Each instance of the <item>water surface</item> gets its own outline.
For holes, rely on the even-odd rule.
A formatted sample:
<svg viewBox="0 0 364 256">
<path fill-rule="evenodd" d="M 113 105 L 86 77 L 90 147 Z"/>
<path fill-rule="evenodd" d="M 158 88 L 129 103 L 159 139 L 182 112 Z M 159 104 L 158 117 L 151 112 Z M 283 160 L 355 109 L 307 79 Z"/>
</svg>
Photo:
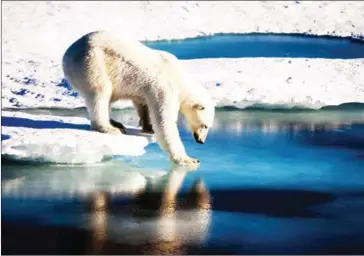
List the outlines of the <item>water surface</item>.
<svg viewBox="0 0 364 256">
<path fill-rule="evenodd" d="M 149 253 L 200 254 L 363 254 L 364 250 L 362 243 L 364 235 L 364 111 L 300 111 L 292 112 L 219 110 L 216 116 L 214 127 L 204 145 L 196 144 L 182 121 L 180 125 L 181 136 L 189 154 L 202 160 L 200 170 L 187 172 L 169 166 L 167 154 L 161 151 L 155 143 L 148 146 L 146 154 L 140 157 L 117 157 L 111 161 L 89 166 L 61 166 L 8 163 L 2 163 L 2 197 L 3 253 L 28 253 L 73 254 L 81 253 L 114 254 L 145 254 Z M 134 109 L 113 112 L 114 118 L 133 125 L 138 122 Z M 138 173 L 148 178 L 148 183 L 142 186 Z M 70 115 L 72 112 L 52 111 L 54 115 Z M 133 186 L 143 188 L 136 193 L 124 192 L 132 190 Z M 83 109 L 76 115 L 85 115 Z M 82 189 L 93 192 L 84 194 Z"/>
<path fill-rule="evenodd" d="M 320 36 L 273 34 L 258 34 L 224 34 L 180 40 L 161 41 L 145 42 L 145 44 L 155 49 L 163 50 L 171 53 L 181 59 L 219 58 L 268 57 L 309 58 L 347 59 L 364 58 L 364 42 L 359 40 L 347 38 Z"/>
</svg>

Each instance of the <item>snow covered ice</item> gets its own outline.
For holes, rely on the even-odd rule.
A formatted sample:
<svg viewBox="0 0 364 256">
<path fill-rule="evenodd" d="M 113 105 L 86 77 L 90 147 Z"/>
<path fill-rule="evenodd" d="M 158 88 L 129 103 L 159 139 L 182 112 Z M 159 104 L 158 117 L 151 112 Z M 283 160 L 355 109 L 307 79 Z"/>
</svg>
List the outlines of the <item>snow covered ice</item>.
<svg viewBox="0 0 364 256">
<path fill-rule="evenodd" d="M 144 147 L 154 140 L 152 136 L 120 135 L 112 135 L 99 133 L 90 131 L 89 122 L 86 118 L 70 117 L 56 117 L 44 115 L 34 115 L 17 112 L 2 111 L 2 134 L 6 135 L 11 137 L 2 142 L 2 157 L 7 159 L 48 163 L 65 164 L 88 164 L 100 162 L 111 158 L 116 155 L 133 156 L 141 155 L 145 152 Z M 138 129 L 126 126 L 128 134 L 138 134 Z"/>
<path fill-rule="evenodd" d="M 119 34 L 123 33 L 138 40 L 148 40 L 185 38 L 222 33 L 248 33 L 252 32 L 275 33 L 296 33 L 316 35 L 324 35 L 347 36 L 359 38 L 364 30 L 364 23 L 361 16 L 364 11 L 364 4 L 360 2 L 308 2 L 304 1 L 280 2 L 105 2 L 87 2 L 87 9 L 82 2 L 66 2 L 5 2 L 2 7 L 4 19 L 3 28 L 3 63 L 2 100 L 3 108 L 12 107 L 62 107 L 71 108 L 83 106 L 83 99 L 75 97 L 75 92 L 69 90 L 63 78 L 61 67 L 61 58 L 68 46 L 82 35 L 97 30 L 109 30 Z M 288 65 L 289 60 L 256 58 L 237 60 L 227 59 L 223 60 L 213 59 L 183 61 L 186 67 L 193 66 L 197 71 L 191 76 L 213 90 L 216 82 L 225 84 L 215 97 L 220 106 L 230 105 L 236 101 L 239 108 L 243 106 L 242 102 L 292 104 L 306 105 L 312 107 L 358 101 L 363 102 L 363 72 L 360 68 L 363 64 L 363 60 L 350 61 L 310 59 L 294 60 Z M 293 90 L 304 91 L 304 95 L 294 95 L 290 92 L 282 93 L 282 87 L 287 87 L 286 79 Z M 245 94 L 242 88 L 237 95 L 236 88 L 243 85 L 256 92 Z M 131 103 L 128 101 L 115 104 L 115 108 L 132 107 Z M 232 91 L 240 98 L 234 100 L 226 100 Z M 300 76 L 319 80 L 302 83 Z M 345 95 L 341 95 L 345 84 Z M 331 78 L 338 76 L 339 81 Z M 238 73 L 236 68 L 244 74 Z"/>
<path fill-rule="evenodd" d="M 83 34 L 98 30 L 110 30 L 116 33 L 123 33 L 140 40 L 174 39 L 210 35 L 217 33 L 248 33 L 252 32 L 273 33 L 301 33 L 316 35 L 328 35 L 360 37 L 364 30 L 364 24 L 362 17 L 364 10 L 364 5 L 359 1 L 336 2 L 332 1 L 281 1 L 276 2 L 266 1 L 241 2 L 237 1 L 224 2 L 220 1 L 207 2 L 203 1 L 179 1 L 175 2 L 161 1 L 124 1 L 116 2 L 88 1 L 87 6 L 82 2 L 67 1 L 57 2 L 47 1 L 49 2 L 4 2 L 2 6 L 3 24 L 3 46 L 5 55 L 14 54 L 28 60 L 30 56 L 51 58 L 57 64 L 61 58 L 60 56 L 69 45 Z"/>
<path fill-rule="evenodd" d="M 221 59 L 184 60 L 185 67 L 192 76 L 207 88 L 219 107 L 232 106 L 239 108 L 251 107 L 257 104 L 268 107 L 276 105 L 288 107 L 302 107 L 316 109 L 329 105 L 338 105 L 350 102 L 364 102 L 364 59 L 346 60 L 306 59 L 260 58 Z M 209 75 L 205 76 L 207 71 Z"/>
<path fill-rule="evenodd" d="M 329 105 L 338 105 L 350 102 L 364 102 L 364 73 L 363 69 L 364 59 L 345 60 L 337 59 L 330 60 L 324 59 L 311 59 L 297 58 L 293 59 L 281 58 L 253 58 L 223 59 L 210 59 L 186 60 L 181 61 L 184 67 L 194 79 L 204 85 L 212 94 L 218 106 L 233 106 L 241 108 L 256 104 L 298 106 L 317 109 Z M 55 72 L 47 73 L 48 67 L 41 71 L 38 67 L 45 67 L 47 63 L 28 64 L 24 63 L 18 69 L 17 73 L 3 81 L 2 95 L 3 107 L 15 107 L 19 108 L 32 107 L 56 107 L 69 108 L 84 107 L 83 98 L 74 96 L 74 92 L 70 90 L 66 81 L 62 81 L 60 63 Z M 113 108 L 121 108 L 132 107 L 132 103 L 128 101 L 121 101 L 113 105 Z M 4 70 L 10 70 L 13 64 L 3 64 Z M 27 76 L 32 77 L 32 85 L 28 84 Z M 34 65 L 33 69 L 28 67 Z"/>
</svg>

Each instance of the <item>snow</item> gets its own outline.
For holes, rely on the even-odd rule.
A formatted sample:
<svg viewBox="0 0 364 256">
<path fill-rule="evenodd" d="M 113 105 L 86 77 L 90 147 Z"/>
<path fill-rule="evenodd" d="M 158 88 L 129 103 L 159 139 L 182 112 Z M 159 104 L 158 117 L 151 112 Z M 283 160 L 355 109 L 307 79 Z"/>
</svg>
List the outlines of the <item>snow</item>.
<svg viewBox="0 0 364 256">
<path fill-rule="evenodd" d="M 338 105 L 350 102 L 364 102 L 364 59 L 347 60 L 307 59 L 261 58 L 237 59 L 205 59 L 184 61 L 185 68 L 193 78 L 207 88 L 218 106 L 233 106 L 239 108 L 244 108 L 258 105 L 262 107 L 302 107 L 316 109 L 329 105 Z"/>
<path fill-rule="evenodd" d="M 140 132 L 138 129 L 126 126 L 128 135 L 112 135 L 95 132 L 90 131 L 89 122 L 86 118 L 70 117 L 59 117 L 43 115 L 33 115 L 20 112 L 16 112 L 2 111 L 2 134 L 11 137 L 2 141 L 2 157 L 6 159 L 24 161 L 28 161 L 42 163 L 65 164 L 89 164 L 96 163 L 110 159 L 115 156 L 138 156 L 144 154 L 144 149 L 149 143 L 153 142 L 154 137 L 146 135 L 137 136 Z"/>
<path fill-rule="evenodd" d="M 132 1 L 110 2 L 94 1 L 85 3 L 72 1 L 52 2 L 4 2 L 2 6 L 3 22 L 3 48 L 2 107 L 57 107 L 72 108 L 84 106 L 84 101 L 74 92 L 68 89 L 61 68 L 61 59 L 64 52 L 69 45 L 82 35 L 97 30 L 109 30 L 140 40 L 172 39 L 192 37 L 222 33 L 248 33 L 252 32 L 275 33 L 302 33 L 316 35 L 330 35 L 360 37 L 364 27 L 363 17 L 364 3 L 360 2 L 285 1 L 279 2 L 211 2 L 181 1 L 177 2 L 143 1 Z M 359 80 L 363 75 L 357 66 L 363 64 L 362 60 L 294 60 L 289 65 L 282 59 L 258 59 L 228 60 L 210 59 L 202 60 L 184 61 L 186 67 L 193 66 L 199 73 L 192 71 L 192 76 L 211 89 L 219 106 L 234 105 L 241 107 L 257 103 L 301 104 L 314 108 L 328 104 L 338 104 L 351 101 L 363 101 L 363 82 Z M 115 108 L 133 107 L 130 101 L 116 103 Z M 213 84 L 215 80 L 225 85 L 217 90 Z M 236 68 L 242 72 L 237 74 Z"/>
<path fill-rule="evenodd" d="M 299 106 L 316 109 L 328 105 L 337 105 L 350 102 L 364 102 L 364 74 L 363 69 L 364 59 L 343 60 L 339 59 L 312 59 L 296 58 L 292 59 L 282 58 L 254 58 L 226 59 L 215 59 L 181 60 L 182 64 L 191 77 L 207 88 L 219 107 L 226 106 L 233 106 L 242 108 L 258 104 L 270 106 L 279 105 L 290 107 Z M 84 107 L 83 98 L 75 97 L 62 80 L 61 68 L 47 67 L 48 62 L 35 62 L 30 65 L 20 64 L 15 74 L 10 71 L 13 64 L 3 64 L 4 74 L 11 74 L 9 78 L 3 79 L 2 95 L 3 107 L 54 107 L 69 108 Z M 132 107 L 131 101 L 119 101 L 112 108 L 119 108 Z M 32 84 L 27 84 L 24 77 L 32 77 Z M 33 69 L 28 67 L 34 65 Z"/>
<path fill-rule="evenodd" d="M 98 1 L 82 2 L 66 1 L 12 2 L 3 2 L 2 8 L 3 20 L 3 47 L 5 55 L 14 54 L 18 56 L 25 56 L 31 54 L 39 57 L 43 56 L 50 57 L 57 62 L 61 59 L 61 55 L 68 46 L 81 35 L 96 30 L 109 30 L 129 35 L 136 39 L 145 40 L 168 39 L 192 37 L 222 33 L 247 33 L 251 32 L 292 33 L 304 33 L 316 35 L 361 36 L 364 30 L 363 14 L 364 10 L 364 3 L 358 1 L 336 2 L 292 1 L 288 2 L 284 1 L 279 2 L 269 1 L 260 2 L 218 1 L 179 1 L 175 2 L 163 1 L 122 1 L 108 2 Z"/>
</svg>

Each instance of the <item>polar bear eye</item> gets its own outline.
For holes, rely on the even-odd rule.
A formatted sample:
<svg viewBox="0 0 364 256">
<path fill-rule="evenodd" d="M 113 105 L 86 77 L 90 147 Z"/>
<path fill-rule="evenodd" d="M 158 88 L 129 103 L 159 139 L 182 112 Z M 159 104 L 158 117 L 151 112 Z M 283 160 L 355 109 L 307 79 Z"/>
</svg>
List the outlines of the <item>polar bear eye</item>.
<svg viewBox="0 0 364 256">
<path fill-rule="evenodd" d="M 202 128 L 207 129 L 208 127 L 204 124 L 203 123 Z"/>
<path fill-rule="evenodd" d="M 203 110 L 206 108 L 200 104 L 195 104 L 194 106 L 193 104 L 193 109 L 199 110 Z"/>
</svg>

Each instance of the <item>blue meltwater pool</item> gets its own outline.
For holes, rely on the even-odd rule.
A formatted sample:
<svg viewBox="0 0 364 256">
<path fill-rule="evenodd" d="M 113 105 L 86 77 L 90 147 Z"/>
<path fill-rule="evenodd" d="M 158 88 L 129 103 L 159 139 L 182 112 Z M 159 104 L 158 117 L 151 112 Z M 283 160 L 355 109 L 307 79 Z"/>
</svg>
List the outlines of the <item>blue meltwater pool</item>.
<svg viewBox="0 0 364 256">
<path fill-rule="evenodd" d="M 10 251 L 15 253 L 88 254 L 255 254 L 358 254 L 364 253 L 364 114 L 363 110 L 281 111 L 250 111 L 217 110 L 215 123 L 204 145 L 196 143 L 181 120 L 180 132 L 188 154 L 201 160 L 201 165 L 198 170 L 189 172 L 169 167 L 168 155 L 160 150 L 156 144 L 150 144 L 145 155 L 138 157 L 119 157 L 91 166 L 72 166 L 38 165 L 28 163 L 6 162 L 2 164 L 2 217 L 4 253 Z M 126 124 L 134 125 L 138 122 L 134 110 L 114 111 L 113 117 Z M 61 111 L 52 114 L 72 115 Z"/>
<path fill-rule="evenodd" d="M 351 59 L 364 57 L 364 44 L 362 40 L 357 39 L 323 36 L 294 35 L 290 34 L 276 34 L 255 33 L 251 34 L 220 34 L 212 36 L 207 36 L 181 40 L 166 40 L 146 42 L 144 43 L 152 48 L 167 51 L 175 55 L 180 59 L 220 58 L 264 57 L 269 58 L 273 57 L 282 58 L 286 57 L 293 58 L 316 58 L 339 59 Z"/>
</svg>

